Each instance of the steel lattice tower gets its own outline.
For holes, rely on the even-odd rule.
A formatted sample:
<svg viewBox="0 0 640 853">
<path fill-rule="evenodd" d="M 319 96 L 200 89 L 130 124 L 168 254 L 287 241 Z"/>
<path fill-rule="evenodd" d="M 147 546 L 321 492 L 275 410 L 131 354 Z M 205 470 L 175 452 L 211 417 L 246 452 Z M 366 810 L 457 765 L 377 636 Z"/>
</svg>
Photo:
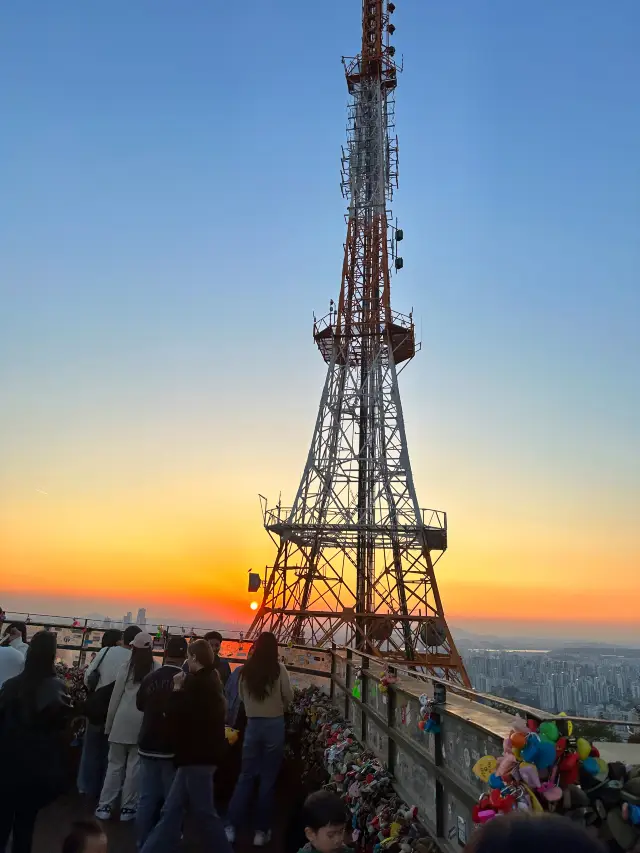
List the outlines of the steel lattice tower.
<svg viewBox="0 0 640 853">
<path fill-rule="evenodd" d="M 314 338 L 328 367 L 309 455 L 292 508 L 269 509 L 263 498 L 264 525 L 278 546 L 275 563 L 266 576 L 263 601 L 250 628 L 250 637 L 269 629 L 283 642 L 305 643 L 317 647 L 334 642 L 355 647 L 397 662 L 408 660 L 430 672 L 464 684 L 470 683 L 446 622 L 433 566 L 447 547 L 446 513 L 419 508 L 410 464 L 397 377 L 398 365 L 411 359 L 416 352 L 413 318 L 394 312 L 390 303 L 390 262 L 398 269 L 403 265 L 395 250 L 403 232 L 392 228 L 389 205 L 397 179 L 398 147 L 394 132 L 394 96 L 398 70 L 389 38 L 395 29 L 389 20 L 395 6 L 382 0 L 363 0 L 361 54 L 344 62 L 349 94 L 347 146 L 342 158 L 342 192 L 348 200 L 347 230 L 339 301 L 321 321 L 314 322 Z"/>
</svg>

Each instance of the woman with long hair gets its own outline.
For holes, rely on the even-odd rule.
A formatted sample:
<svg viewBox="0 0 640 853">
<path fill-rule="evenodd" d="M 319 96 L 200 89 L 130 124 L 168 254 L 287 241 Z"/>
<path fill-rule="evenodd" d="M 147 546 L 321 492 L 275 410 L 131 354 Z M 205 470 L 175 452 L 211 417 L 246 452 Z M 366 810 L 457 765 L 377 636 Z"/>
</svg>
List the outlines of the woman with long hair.
<svg viewBox="0 0 640 853">
<path fill-rule="evenodd" d="M 188 673 L 178 672 L 173 679 L 173 690 L 167 712 L 170 736 L 173 745 L 177 770 L 160 819 L 142 847 L 141 853 L 173 853 L 179 845 L 182 827 L 186 815 L 190 814 L 199 833 L 203 849 L 217 853 L 232 853 L 222 822 L 215 809 L 213 785 L 214 773 L 226 750 L 225 729 L 225 715 L 226 707 L 220 679 L 215 667 L 214 653 L 207 641 L 202 639 L 190 642 L 188 653 Z"/>
<path fill-rule="evenodd" d="M 254 824 L 254 846 L 265 846 L 271 839 L 271 819 L 273 808 L 273 794 L 284 753 L 285 731 L 284 714 L 293 694 L 287 670 L 279 660 L 278 644 L 274 634 L 265 631 L 258 638 L 254 646 L 252 655 L 244 666 L 239 681 L 239 694 L 245 708 L 247 723 L 243 746 L 241 772 L 228 811 L 227 837 L 232 844 L 235 840 L 237 827 L 246 822 L 246 815 L 255 781 L 259 782 L 258 798 Z"/>
<path fill-rule="evenodd" d="M 53 632 L 40 631 L 33 637 L 27 653 L 23 673 L 6 681 L 0 691 L 0 754 L 5 772 L 0 780 L 0 851 L 5 851 L 9 836 L 13 832 L 13 853 L 30 853 L 37 813 L 65 789 L 69 771 L 66 749 L 65 730 L 71 714 L 71 704 L 63 683 L 55 674 L 56 636 Z"/>
<path fill-rule="evenodd" d="M 107 770 L 95 815 L 98 819 L 106 820 L 112 817 L 114 806 L 120 795 L 120 821 L 130 821 L 135 819 L 137 806 L 137 780 L 139 760 L 137 743 L 144 714 L 136 708 L 136 698 L 141 683 L 145 676 L 158 666 L 152 655 L 153 639 L 148 633 L 140 632 L 132 639 L 130 660 L 120 667 L 109 703 L 105 727 L 109 742 L 109 750 Z"/>
</svg>

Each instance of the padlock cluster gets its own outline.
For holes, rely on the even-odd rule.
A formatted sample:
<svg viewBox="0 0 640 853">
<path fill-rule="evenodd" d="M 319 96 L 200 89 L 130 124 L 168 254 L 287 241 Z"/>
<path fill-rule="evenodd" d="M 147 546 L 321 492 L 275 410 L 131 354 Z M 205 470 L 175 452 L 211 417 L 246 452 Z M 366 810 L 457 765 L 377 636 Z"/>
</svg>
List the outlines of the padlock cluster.
<svg viewBox="0 0 640 853">
<path fill-rule="evenodd" d="M 368 853 L 426 853 L 436 849 L 419 822 L 417 806 L 406 806 L 394 791 L 391 776 L 378 759 L 359 744 L 348 722 L 344 720 L 326 695 L 315 687 L 302 691 L 297 691 L 291 711 L 302 721 L 301 750 L 305 765 L 304 776 L 316 778 L 324 774 L 324 786 L 342 796 L 351 814 L 351 842 L 356 850 Z"/>
</svg>

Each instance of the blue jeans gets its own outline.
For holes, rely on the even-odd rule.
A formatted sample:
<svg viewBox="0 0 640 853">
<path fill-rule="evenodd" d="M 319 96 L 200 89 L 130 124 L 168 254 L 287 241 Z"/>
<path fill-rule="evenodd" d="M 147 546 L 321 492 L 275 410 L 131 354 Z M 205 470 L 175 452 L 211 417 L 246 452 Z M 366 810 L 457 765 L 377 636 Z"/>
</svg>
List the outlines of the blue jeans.
<svg viewBox="0 0 640 853">
<path fill-rule="evenodd" d="M 109 747 L 108 738 L 104 731 L 104 727 L 87 722 L 84 737 L 80 765 L 78 774 L 77 785 L 79 791 L 92 797 L 96 798 L 100 795 L 104 780 L 107 766 Z"/>
<path fill-rule="evenodd" d="M 139 783 L 139 795 L 136 819 L 136 835 L 137 846 L 140 851 L 158 820 L 161 808 L 168 796 L 172 785 L 176 770 L 172 759 L 152 758 L 140 756 Z"/>
<path fill-rule="evenodd" d="M 258 798 L 254 829 L 267 832 L 271 827 L 274 789 L 283 759 L 285 736 L 284 717 L 270 718 L 261 718 L 253 717 L 248 719 L 244 739 L 241 772 L 228 811 L 228 824 L 236 828 L 246 823 L 246 815 L 256 779 L 259 783 Z"/>
<path fill-rule="evenodd" d="M 169 794 L 165 802 L 160 819 L 142 847 L 142 853 L 173 853 L 178 848 L 182 831 L 183 821 L 187 813 L 192 814 L 199 835 L 202 849 L 214 853 L 232 853 L 232 848 L 227 839 L 223 824 L 215 809 L 214 803 L 213 782 L 215 766 L 188 766 L 177 769 Z"/>
</svg>

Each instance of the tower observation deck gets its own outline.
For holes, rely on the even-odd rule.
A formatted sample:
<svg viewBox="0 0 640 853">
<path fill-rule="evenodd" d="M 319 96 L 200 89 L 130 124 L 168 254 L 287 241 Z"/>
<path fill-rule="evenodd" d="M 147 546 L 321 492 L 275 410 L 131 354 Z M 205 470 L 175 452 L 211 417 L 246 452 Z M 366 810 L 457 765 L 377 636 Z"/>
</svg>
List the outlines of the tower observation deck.
<svg viewBox="0 0 640 853">
<path fill-rule="evenodd" d="M 398 382 L 398 367 L 415 357 L 416 347 L 413 318 L 392 310 L 390 289 L 391 267 L 398 271 L 404 265 L 396 250 L 404 234 L 392 226 L 390 206 L 398 180 L 398 149 L 394 120 L 394 97 L 399 69 L 392 44 L 394 3 L 377 0 L 362 0 L 362 48 L 356 57 L 343 60 L 349 94 L 347 143 L 342 152 L 342 191 L 349 204 L 339 300 L 331 303 L 328 315 L 314 322 L 313 337 L 328 367 L 313 436 L 302 477 L 292 506 L 270 508 L 263 498 L 264 525 L 278 547 L 275 562 L 267 571 L 263 599 L 250 630 L 250 637 L 269 629 L 282 642 L 349 645 L 392 662 L 409 661 L 425 671 L 466 685 L 469 681 L 447 625 L 433 567 L 447 547 L 447 513 L 419 507 L 410 463 Z"/>
</svg>

